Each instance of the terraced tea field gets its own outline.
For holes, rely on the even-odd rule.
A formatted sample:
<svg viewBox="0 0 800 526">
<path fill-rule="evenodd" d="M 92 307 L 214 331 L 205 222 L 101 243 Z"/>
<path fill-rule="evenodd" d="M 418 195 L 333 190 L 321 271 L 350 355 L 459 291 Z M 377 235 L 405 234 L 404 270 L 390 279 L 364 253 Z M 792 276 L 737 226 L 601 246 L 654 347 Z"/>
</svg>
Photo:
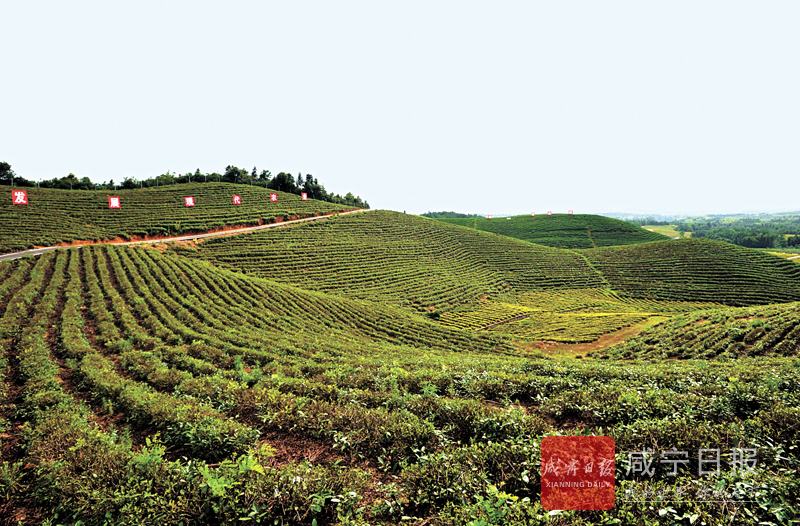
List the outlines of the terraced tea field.
<svg viewBox="0 0 800 526">
<path fill-rule="evenodd" d="M 134 236 L 170 236 L 235 226 L 249 226 L 272 222 L 280 218 L 284 219 L 347 210 L 344 206 L 316 200 L 302 201 L 298 195 L 249 186 L 226 183 L 195 184 L 174 185 L 140 190 L 94 191 L 74 191 L 27 188 L 29 205 L 13 205 L 9 188 L 5 199 L 0 200 L 0 253 L 14 252 L 38 246 L 48 246 L 80 240 L 87 241 L 111 240 L 116 238 L 129 239 Z M 120 197 L 120 209 L 109 209 L 108 196 Z M 194 197 L 195 207 L 186 207 L 184 197 Z M 240 195 L 241 205 L 233 203 L 233 195 Z M 272 192 L 278 195 L 276 203 L 270 200 Z"/>
<path fill-rule="evenodd" d="M 684 358 L 715 359 L 719 358 L 736 359 L 746 356 L 797 356 L 800 352 L 800 303 L 789 303 L 755 307 L 707 310 L 687 313 L 642 332 L 639 336 L 626 343 L 608 349 L 600 356 L 620 358 L 636 357 L 649 359 Z"/>
<path fill-rule="evenodd" d="M 363 215 L 332 218 L 321 223 L 202 242 L 198 251 L 184 250 L 182 253 L 304 288 L 340 294 L 355 298 L 414 308 L 421 311 L 445 311 L 459 305 L 475 302 L 483 294 L 513 294 L 518 291 L 563 288 L 597 287 L 602 285 L 602 277 L 588 265 L 584 257 L 576 253 L 534 245 L 505 237 L 449 225 L 421 217 L 385 211 L 375 211 Z"/>
<path fill-rule="evenodd" d="M 355 525 L 656 524 L 785 524 L 799 513 L 795 498 L 800 491 L 800 363 L 797 358 L 798 303 L 732 308 L 728 305 L 800 301 L 796 263 L 755 251 L 708 241 L 684 241 L 576 251 L 559 249 L 404 214 L 377 211 L 274 230 L 207 240 L 194 247 L 173 246 L 165 251 L 110 245 L 63 249 L 0 264 L 0 520 L 10 524 L 278 524 Z M 545 436 L 595 434 L 615 438 L 616 505 L 612 510 L 552 512 L 541 508 L 541 442 Z M 671 318 L 616 346 L 591 353 L 586 360 L 551 359 L 529 349 L 532 340 L 584 342 L 626 326 L 662 318 Z M 736 447 L 756 450 L 758 462 L 752 471 L 726 469 L 712 478 L 697 472 L 700 449 L 721 449 L 726 465 Z M 631 472 L 631 454 L 645 449 L 686 452 L 687 462 L 673 478 L 659 465 L 651 478 Z M 633 496 L 666 490 L 672 493 L 647 503 Z M 725 491 L 724 504 L 699 496 L 707 490 Z"/>
<path fill-rule="evenodd" d="M 707 524 L 778 523 L 794 509 L 792 499 L 800 490 L 796 444 L 800 438 L 800 365 L 794 360 L 744 357 L 731 362 L 561 362 L 514 355 L 513 341 L 504 336 L 450 328 L 400 309 L 321 293 L 215 267 L 210 263 L 146 249 L 108 246 L 64 249 L 0 265 L 1 410 L 0 513 L 5 521 L 32 524 L 239 524 L 244 523 L 341 525 L 386 524 L 655 524 L 666 517 L 698 516 Z M 612 436 L 616 443 L 616 507 L 610 511 L 550 513 L 539 504 L 541 440 L 544 436 L 596 433 Z M 742 493 L 748 502 L 715 503 L 691 498 L 706 480 L 695 473 L 698 448 L 752 447 L 758 451 L 758 466 L 750 473 L 726 472 L 713 483 Z M 650 447 L 660 452 L 674 447 L 689 452 L 690 463 L 672 478 L 660 467 L 652 479 L 627 475 L 628 453 Z M 660 490 L 670 486 L 687 490 L 679 499 L 647 506 L 627 498 L 631 491 Z M 602 292 L 583 293 L 576 301 L 591 309 Z M 789 305 L 768 320 L 788 315 Z M 610 294 L 608 302 L 625 302 Z"/>
<path fill-rule="evenodd" d="M 574 215 L 562 214 L 538 214 L 534 216 L 528 215 L 489 219 L 485 218 L 441 218 L 436 220 L 444 222 L 502 235 L 550 247 L 574 249 L 637 244 L 665 240 L 666 236 L 643 229 L 634 224 L 604 216 L 581 214 Z"/>
<path fill-rule="evenodd" d="M 440 322 L 448 326 L 467 329 L 486 329 L 512 335 L 517 338 L 575 343 L 595 341 L 602 335 L 636 324 L 653 317 L 660 318 L 666 313 L 675 313 L 693 311 L 722 306 L 714 303 L 662 302 L 624 298 L 606 289 L 558 289 L 539 292 L 518 293 L 516 297 L 519 305 L 487 300 L 480 301 L 474 310 L 461 309 L 443 314 Z"/>
<path fill-rule="evenodd" d="M 582 251 L 594 268 L 600 272 L 615 292 L 636 298 L 664 301 L 714 302 L 735 306 L 800 301 L 800 267 L 790 261 L 762 252 L 716 241 L 701 239 L 683 239 L 643 245 L 612 247 Z"/>
</svg>

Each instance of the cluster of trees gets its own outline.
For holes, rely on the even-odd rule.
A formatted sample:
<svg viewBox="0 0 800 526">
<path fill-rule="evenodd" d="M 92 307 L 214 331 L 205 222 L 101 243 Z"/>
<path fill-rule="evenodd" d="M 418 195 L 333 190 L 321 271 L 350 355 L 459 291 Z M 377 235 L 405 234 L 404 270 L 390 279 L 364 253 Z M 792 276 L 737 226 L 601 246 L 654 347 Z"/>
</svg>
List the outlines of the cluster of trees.
<svg viewBox="0 0 800 526">
<path fill-rule="evenodd" d="M 782 248 L 800 246 L 800 215 L 775 215 L 763 217 L 728 217 L 696 218 L 677 222 L 675 229 L 684 232 L 691 232 L 693 238 L 705 238 L 719 240 L 750 248 Z"/>
<path fill-rule="evenodd" d="M 38 182 L 31 181 L 16 175 L 8 162 L 0 162 L 0 185 L 11 185 L 23 187 L 34 187 L 79 190 L 104 190 L 148 188 L 183 183 L 225 182 L 258 186 L 279 191 L 298 194 L 307 193 L 309 199 L 314 199 L 362 208 L 370 208 L 367 202 L 349 192 L 343 196 L 327 192 L 324 186 L 312 175 L 299 173 L 296 177 L 289 173 L 281 172 L 273 176 L 269 170 L 258 171 L 255 167 L 250 171 L 231 165 L 227 166 L 224 173 L 201 173 L 199 168 L 193 173 L 180 174 L 168 172 L 146 179 L 125 178 L 119 185 L 112 180 L 101 183 L 94 183 L 87 177 L 79 178 L 71 173 L 67 176 Z"/>
<path fill-rule="evenodd" d="M 450 211 L 434 212 L 429 212 L 421 214 L 421 216 L 431 218 L 462 218 L 483 217 L 477 214 L 470 214 L 458 213 Z"/>
</svg>

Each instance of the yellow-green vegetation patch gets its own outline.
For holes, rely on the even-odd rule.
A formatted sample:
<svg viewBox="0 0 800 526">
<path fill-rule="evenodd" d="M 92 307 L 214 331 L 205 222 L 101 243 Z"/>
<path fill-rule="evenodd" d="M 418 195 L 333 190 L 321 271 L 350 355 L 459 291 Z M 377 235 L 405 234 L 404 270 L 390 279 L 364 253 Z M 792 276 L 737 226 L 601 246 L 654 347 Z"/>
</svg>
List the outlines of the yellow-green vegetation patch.
<svg viewBox="0 0 800 526">
<path fill-rule="evenodd" d="M 655 312 L 669 313 L 712 308 L 722 306 L 718 303 L 708 302 L 658 301 L 654 300 L 624 297 L 608 289 L 566 289 L 519 293 L 516 297 L 520 304 L 528 307 L 555 312 L 569 311 L 623 313 L 630 312 Z"/>
<path fill-rule="evenodd" d="M 674 225 L 643 225 L 642 228 L 648 231 L 653 232 L 674 238 L 682 237 L 681 232 L 676 230 Z"/>
<path fill-rule="evenodd" d="M 495 301 L 483 300 L 479 302 L 474 310 L 462 310 L 443 313 L 440 317 L 440 323 L 447 326 L 465 329 L 483 329 L 495 324 L 502 323 L 523 316 L 528 316 L 542 310 L 520 305 L 516 305 Z"/>
<path fill-rule="evenodd" d="M 650 313 L 564 313 L 544 312 L 533 314 L 523 320 L 506 323 L 493 328 L 492 331 L 513 335 L 514 337 L 531 340 L 549 340 L 563 342 L 577 343 L 594 341 L 603 335 L 640 322 L 656 314 Z"/>
</svg>

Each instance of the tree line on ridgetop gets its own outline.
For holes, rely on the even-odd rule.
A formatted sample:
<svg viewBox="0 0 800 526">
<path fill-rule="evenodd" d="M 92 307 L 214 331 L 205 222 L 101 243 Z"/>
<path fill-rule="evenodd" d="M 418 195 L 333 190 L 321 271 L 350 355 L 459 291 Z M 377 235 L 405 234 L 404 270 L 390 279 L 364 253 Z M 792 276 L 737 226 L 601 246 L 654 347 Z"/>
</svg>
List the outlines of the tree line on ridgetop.
<svg viewBox="0 0 800 526">
<path fill-rule="evenodd" d="M 365 201 L 349 192 L 343 196 L 326 191 L 325 187 L 312 175 L 298 173 L 295 178 L 291 173 L 281 172 L 273 176 L 269 170 L 258 171 L 255 165 L 251 171 L 231 165 L 227 166 L 224 173 L 201 173 L 199 168 L 193 173 L 179 174 L 169 172 L 146 179 L 125 178 L 121 184 L 116 184 L 113 179 L 108 182 L 94 183 L 87 177 L 79 178 L 71 173 L 64 177 L 37 182 L 28 180 L 15 174 L 8 162 L 0 162 L 0 185 L 6 185 L 74 190 L 107 190 L 149 188 L 182 183 L 224 182 L 257 186 L 278 191 L 297 194 L 305 193 L 312 199 L 369 209 L 369 204 Z"/>
</svg>

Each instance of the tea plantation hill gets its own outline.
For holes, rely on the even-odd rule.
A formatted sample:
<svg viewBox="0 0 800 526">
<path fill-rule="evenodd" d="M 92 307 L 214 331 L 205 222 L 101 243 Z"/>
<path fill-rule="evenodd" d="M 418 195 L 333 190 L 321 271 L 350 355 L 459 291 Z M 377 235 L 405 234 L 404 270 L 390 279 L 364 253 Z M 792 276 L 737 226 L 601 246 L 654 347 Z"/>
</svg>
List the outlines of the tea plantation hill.
<svg viewBox="0 0 800 526">
<path fill-rule="evenodd" d="M 633 357 L 654 360 L 669 358 L 694 359 L 734 359 L 749 356 L 797 356 L 800 352 L 800 303 L 788 303 L 763 306 L 706 310 L 684 314 L 645 330 L 636 337 L 626 342 L 596 353 L 597 357 L 624 359 Z"/>
<path fill-rule="evenodd" d="M 204 241 L 197 252 L 176 247 L 182 253 L 307 289 L 324 291 L 426 311 L 443 311 L 478 300 L 483 295 L 513 295 L 517 292 L 557 288 L 577 289 L 603 286 L 602 278 L 579 253 L 527 243 L 507 237 L 448 224 L 417 216 L 387 211 L 373 211 L 367 214 L 335 217 L 315 224 Z"/>
<path fill-rule="evenodd" d="M 714 302 L 737 306 L 800 301 L 800 266 L 788 260 L 758 250 L 741 247 L 725 242 L 702 239 L 682 239 L 647 244 L 593 249 L 580 251 L 602 275 L 612 289 L 632 297 L 674 301 Z"/>
<path fill-rule="evenodd" d="M 668 237 L 644 229 L 631 223 L 603 216 L 583 214 L 574 215 L 556 214 L 548 216 L 544 213 L 535 216 L 525 215 L 490 219 L 486 218 L 437 218 L 438 221 L 477 229 L 552 247 L 563 248 L 591 248 L 621 245 L 629 245 L 664 240 Z"/>
<path fill-rule="evenodd" d="M 688 451 L 690 461 L 674 487 L 662 468 L 656 477 L 627 478 L 624 465 L 617 465 L 617 495 L 642 489 L 651 492 L 707 480 L 694 477 L 698 449 L 758 446 L 758 463 L 744 481 L 782 507 L 748 501 L 671 503 L 669 510 L 689 511 L 709 524 L 780 524 L 798 495 L 800 370 L 787 358 L 706 362 L 680 361 L 551 360 L 511 355 L 507 338 L 445 327 L 403 310 L 315 292 L 218 268 L 210 263 L 147 249 L 108 245 L 50 251 L 38 257 L 0 263 L 0 495 L 0 518 L 4 523 L 105 525 L 112 524 L 283 524 L 288 526 L 350 524 L 539 524 L 596 526 L 602 524 L 661 524 L 664 508 L 620 500 L 613 510 L 550 515 L 540 504 L 541 437 L 578 433 L 611 435 L 618 455 L 651 447 Z M 396 247 L 418 250 L 406 238 L 425 232 L 438 258 L 448 261 L 460 250 L 479 261 L 490 278 L 500 264 L 474 244 L 480 239 L 495 249 L 523 245 L 544 262 L 548 253 L 580 263 L 579 255 L 446 224 L 424 232 L 401 214 L 375 214 L 383 223 L 352 223 L 333 218 L 333 233 L 357 240 L 364 230 L 386 242 L 404 227 L 413 230 Z M 568 308 L 568 297 L 528 297 L 530 305 Z M 580 299 L 587 303 L 613 301 L 593 294 Z M 264 242 L 260 233 L 230 238 Z M 777 314 L 763 322 L 777 329 Z M 364 241 L 349 252 L 371 247 Z"/>
<path fill-rule="evenodd" d="M 227 183 L 195 183 L 171 185 L 153 188 L 115 191 L 65 190 L 27 188 L 29 205 L 13 205 L 11 197 L 11 189 L 5 186 L 7 194 L 0 200 L 0 254 L 75 241 L 98 241 L 119 238 L 128 239 L 133 236 L 170 236 L 184 233 L 203 232 L 227 226 L 250 226 L 272 222 L 279 218 L 306 216 L 347 210 L 353 207 L 313 200 L 302 201 L 300 196 L 246 185 Z M 121 197 L 121 209 L 109 209 L 108 196 Z M 187 208 L 183 199 L 188 196 L 194 197 L 196 206 Z M 233 195 L 240 195 L 242 205 L 233 205 Z M 277 202 L 270 202 L 270 193 L 278 193 Z"/>
<path fill-rule="evenodd" d="M 673 240 L 629 246 L 575 251 L 553 248 L 426 218 L 387 211 L 375 211 L 365 214 L 337 217 L 318 223 L 204 241 L 196 251 L 177 247 L 182 253 L 296 286 L 427 311 L 447 311 L 476 302 L 487 295 L 506 303 L 519 303 L 519 294 L 552 289 L 588 289 L 605 288 L 625 297 L 657 300 L 748 305 L 800 300 L 800 266 L 788 260 L 721 242 L 701 240 Z"/>
</svg>

